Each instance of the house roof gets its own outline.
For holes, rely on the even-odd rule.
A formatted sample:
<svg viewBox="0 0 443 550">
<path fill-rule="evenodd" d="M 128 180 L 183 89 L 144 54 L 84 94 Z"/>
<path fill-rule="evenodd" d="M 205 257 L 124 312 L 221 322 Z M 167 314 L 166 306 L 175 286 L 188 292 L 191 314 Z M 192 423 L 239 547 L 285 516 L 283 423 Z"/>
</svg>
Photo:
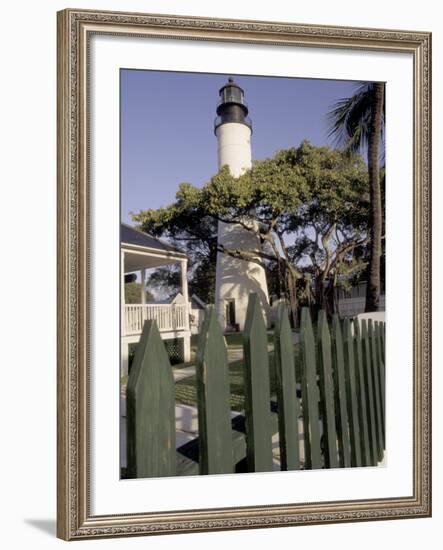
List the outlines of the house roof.
<svg viewBox="0 0 443 550">
<path fill-rule="evenodd" d="M 129 244 L 167 252 L 185 254 L 182 250 L 170 245 L 155 237 L 147 233 L 141 231 L 124 223 L 121 223 L 121 243 Z"/>
<path fill-rule="evenodd" d="M 206 304 L 195 294 L 194 293 L 191 297 L 191 303 L 196 305 L 197 307 L 197 309 L 204 309 L 206 308 Z"/>
<path fill-rule="evenodd" d="M 168 299 L 158 300 L 154 300 L 147 303 L 164 304 L 171 304 L 180 296 L 183 300 L 183 296 L 181 292 L 178 292 L 174 297 L 166 298 Z M 197 295 L 193 294 L 190 298 L 191 304 L 197 306 L 197 307 L 193 309 L 205 309 L 206 305 Z"/>
</svg>

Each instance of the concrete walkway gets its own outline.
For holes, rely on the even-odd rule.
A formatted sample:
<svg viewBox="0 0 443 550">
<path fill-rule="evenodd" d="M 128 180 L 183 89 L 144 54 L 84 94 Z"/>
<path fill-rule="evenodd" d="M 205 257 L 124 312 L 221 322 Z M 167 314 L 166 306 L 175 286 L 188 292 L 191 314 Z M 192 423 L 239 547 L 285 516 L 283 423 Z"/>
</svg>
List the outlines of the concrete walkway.
<svg viewBox="0 0 443 550">
<path fill-rule="evenodd" d="M 197 408 L 187 405 L 176 404 L 175 408 L 176 428 L 176 449 L 198 437 L 198 415 Z M 122 394 L 120 425 L 121 434 L 120 443 L 120 459 L 121 467 L 126 467 L 126 399 Z M 279 436 L 278 432 L 272 436 L 273 467 L 273 471 L 280 471 L 280 459 Z M 300 441 L 303 441 L 303 422 L 299 418 L 299 427 Z M 304 449 L 302 444 L 300 447 L 301 461 L 304 462 Z M 231 418 L 235 418 L 242 413 L 235 411 L 231 411 Z"/>
<path fill-rule="evenodd" d="M 181 446 L 198 437 L 198 417 L 197 410 L 195 407 L 184 405 L 176 405 L 175 409 L 176 413 L 176 448 Z M 273 471 L 280 471 L 280 458 L 279 433 L 277 432 L 272 437 Z M 300 461 L 304 463 L 303 428 L 303 422 L 301 418 L 299 420 Z M 236 411 L 231 411 L 231 419 L 241 415 L 242 414 Z"/>
<path fill-rule="evenodd" d="M 175 407 L 176 429 L 176 448 L 178 448 L 192 440 L 198 437 L 198 417 L 197 408 L 192 406 L 177 404 Z M 121 436 L 120 441 L 120 455 L 121 467 L 126 467 L 126 399 L 122 395 L 122 401 L 120 423 Z M 231 410 L 231 418 L 237 417 L 240 413 Z"/>
<path fill-rule="evenodd" d="M 187 367 L 179 369 L 172 369 L 173 371 L 174 382 L 177 382 L 195 375 L 196 369 L 196 367 L 192 365 L 192 366 Z"/>
</svg>

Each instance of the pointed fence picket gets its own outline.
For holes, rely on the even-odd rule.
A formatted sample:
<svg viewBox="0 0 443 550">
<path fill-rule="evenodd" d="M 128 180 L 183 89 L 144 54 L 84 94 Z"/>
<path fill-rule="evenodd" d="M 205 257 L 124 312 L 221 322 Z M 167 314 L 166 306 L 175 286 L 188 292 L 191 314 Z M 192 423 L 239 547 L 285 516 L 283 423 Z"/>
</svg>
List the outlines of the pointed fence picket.
<svg viewBox="0 0 443 550">
<path fill-rule="evenodd" d="M 348 398 L 347 385 L 345 375 L 344 354 L 344 350 L 341 325 L 338 316 L 334 314 L 333 319 L 333 335 L 332 342 L 334 370 L 335 402 L 338 450 L 339 450 L 339 465 L 346 468 L 351 466 L 351 454 L 349 428 L 348 409 Z"/>
<path fill-rule="evenodd" d="M 322 423 L 323 421 L 323 434 L 325 465 L 326 468 L 335 468 L 339 466 L 337 447 L 337 438 L 336 417 L 334 397 L 334 383 L 332 367 L 331 340 L 325 313 L 322 309 L 319 313 L 317 331 L 319 362 L 320 405 Z"/>
<path fill-rule="evenodd" d="M 379 374 L 380 400 L 382 424 L 383 445 L 383 449 L 387 448 L 386 447 L 385 442 L 386 433 L 385 435 L 385 380 L 384 357 L 384 348 L 382 336 L 382 332 L 384 331 L 384 323 L 375 322 L 375 332 L 376 352 L 378 360 Z"/>
<path fill-rule="evenodd" d="M 371 370 L 374 392 L 375 416 L 377 439 L 377 461 L 381 461 L 383 456 L 384 443 L 383 440 L 382 414 L 380 379 L 380 371 L 379 373 L 380 366 L 378 362 L 379 359 L 377 349 L 376 338 L 371 318 L 368 321 L 368 335 L 371 347 Z"/>
<path fill-rule="evenodd" d="M 197 401 L 198 407 L 200 456 L 199 465 L 201 474 L 232 473 L 234 469 L 232 441 L 232 433 L 229 401 L 230 391 L 228 373 L 228 357 L 223 335 L 213 307 L 208 310 L 203 326 L 196 361 Z"/>
<path fill-rule="evenodd" d="M 247 459 L 248 472 L 264 472 L 272 470 L 272 442 L 270 396 L 269 362 L 267 344 L 267 334 L 260 303 L 257 294 L 252 294 L 249 300 L 244 331 L 244 380 Z"/>
<path fill-rule="evenodd" d="M 167 353 L 155 321 L 150 320 L 145 322 L 140 342 L 137 347 L 127 386 L 127 452 L 128 476 L 137 478 L 171 476 L 176 474 L 175 437 L 176 438 L 174 381 Z"/>
<path fill-rule="evenodd" d="M 371 465 L 376 465 L 378 456 L 378 446 L 376 420 L 375 402 L 374 387 L 372 373 L 371 343 L 367 327 L 367 322 L 363 318 L 362 323 L 363 359 L 364 375 L 364 380 L 366 389 L 368 416 L 368 423 L 370 442 L 370 447 Z"/>
<path fill-rule="evenodd" d="M 357 392 L 359 404 L 358 410 L 360 429 L 360 437 L 362 457 L 362 466 L 370 466 L 373 464 L 372 459 L 370 432 L 370 426 L 368 402 L 367 394 L 368 390 L 365 379 L 365 371 L 363 357 L 363 352 L 360 325 L 356 318 L 353 325 L 355 337 L 354 340 L 355 351 L 357 387 Z"/>
<path fill-rule="evenodd" d="M 360 435 L 363 431 L 363 427 L 360 423 L 359 406 L 359 391 L 356 367 L 354 345 L 354 339 L 352 335 L 350 319 L 344 319 L 344 351 L 345 371 L 346 389 L 348 412 L 349 431 L 351 456 L 351 466 L 363 466 L 363 457 Z"/>
<path fill-rule="evenodd" d="M 317 469 L 322 468 L 324 463 L 321 450 L 321 440 L 319 414 L 319 405 L 320 401 L 316 357 L 316 349 L 314 335 L 309 310 L 306 308 L 302 308 L 301 316 L 300 337 L 302 364 L 302 402 L 304 433 L 305 469 Z"/>
<path fill-rule="evenodd" d="M 299 403 L 296 390 L 297 386 L 296 381 L 292 333 L 286 308 L 282 303 L 278 307 L 274 336 L 275 366 L 277 385 L 276 389 L 278 410 L 279 439 L 281 470 L 292 470 L 300 468 L 299 445 L 299 425 L 298 421 L 300 413 Z"/>
<path fill-rule="evenodd" d="M 315 338 L 309 309 L 302 307 L 298 363 L 295 362 L 293 335 L 285 305 L 279 305 L 274 331 L 273 373 L 275 394 L 271 394 L 270 369 L 266 326 L 258 296 L 251 293 L 243 337 L 244 355 L 244 388 L 245 400 L 244 423 L 234 424 L 231 418 L 228 356 L 226 344 L 213 307 L 207 309 L 196 356 L 196 374 L 198 429 L 198 453 L 190 458 L 175 448 L 175 396 L 172 369 L 155 321 L 145 321 L 129 377 L 127 390 L 127 469 L 125 477 L 159 477 L 164 476 L 269 471 L 273 469 L 272 437 L 278 433 L 280 453 L 280 470 L 370 466 L 382 462 L 385 448 L 385 323 L 340 321 L 337 316 L 333 316 L 331 329 L 324 311 L 319 312 Z"/>
</svg>

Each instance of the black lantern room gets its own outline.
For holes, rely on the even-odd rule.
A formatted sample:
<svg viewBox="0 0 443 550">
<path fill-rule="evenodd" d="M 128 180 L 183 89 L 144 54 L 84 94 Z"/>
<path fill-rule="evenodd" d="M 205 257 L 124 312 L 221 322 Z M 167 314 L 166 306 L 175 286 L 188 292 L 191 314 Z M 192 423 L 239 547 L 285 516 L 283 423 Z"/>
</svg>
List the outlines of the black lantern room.
<svg viewBox="0 0 443 550">
<path fill-rule="evenodd" d="M 252 124 L 251 120 L 248 116 L 248 108 L 244 98 L 244 90 L 234 82 L 233 78 L 229 78 L 227 83 L 219 90 L 219 94 L 220 98 L 217 105 L 217 116 L 214 122 L 214 132 L 221 125 L 225 123 L 239 123 L 244 124 L 252 130 Z"/>
</svg>

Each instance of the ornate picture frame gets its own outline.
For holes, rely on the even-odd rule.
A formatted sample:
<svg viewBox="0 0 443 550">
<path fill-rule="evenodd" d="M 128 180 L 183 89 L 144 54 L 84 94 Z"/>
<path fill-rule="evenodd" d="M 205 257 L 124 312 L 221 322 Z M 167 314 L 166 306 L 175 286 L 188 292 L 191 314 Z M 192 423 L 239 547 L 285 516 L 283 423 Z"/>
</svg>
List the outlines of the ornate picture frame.
<svg viewBox="0 0 443 550">
<path fill-rule="evenodd" d="M 427 517 L 431 515 L 431 148 L 431 34 L 424 32 L 322 26 L 285 23 L 97 11 L 69 9 L 58 13 L 58 280 L 58 377 L 57 381 L 58 423 L 58 509 L 57 514 L 58 536 L 66 540 L 107 537 L 270 527 L 373 520 Z M 413 198 L 413 235 L 408 243 L 413 252 L 412 341 L 412 472 L 412 493 L 405 496 L 331 501 L 206 508 L 128 513 L 96 514 L 92 512 L 90 443 L 91 433 L 90 410 L 90 359 L 91 337 L 90 267 L 91 207 L 89 151 L 90 145 L 90 40 L 97 35 L 200 41 L 206 42 L 314 48 L 365 52 L 403 53 L 412 56 L 413 66 Z"/>
</svg>

